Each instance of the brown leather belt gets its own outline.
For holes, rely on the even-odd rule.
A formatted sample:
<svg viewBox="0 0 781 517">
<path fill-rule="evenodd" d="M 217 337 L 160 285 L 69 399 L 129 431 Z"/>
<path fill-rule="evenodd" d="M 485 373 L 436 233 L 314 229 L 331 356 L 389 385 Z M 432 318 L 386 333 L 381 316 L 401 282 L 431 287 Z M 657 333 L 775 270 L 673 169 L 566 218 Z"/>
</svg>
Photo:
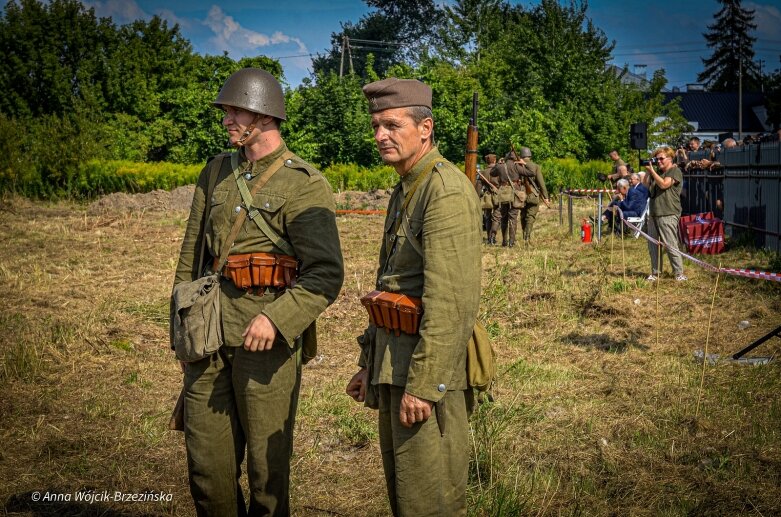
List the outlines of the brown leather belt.
<svg viewBox="0 0 781 517">
<path fill-rule="evenodd" d="M 393 293 L 375 290 L 363 296 L 360 300 L 369 314 L 371 323 L 379 328 L 383 328 L 388 332 L 393 331 L 397 336 L 402 332 L 412 335 L 419 333 L 420 316 L 423 312 L 422 299 L 397 293 Z"/>
<path fill-rule="evenodd" d="M 268 286 L 280 289 L 294 286 L 298 275 L 298 260 L 294 257 L 286 255 L 278 255 L 267 253 L 230 254 L 221 273 L 222 276 L 231 280 L 236 287 L 243 290 L 257 289 L 257 294 L 262 294 Z M 212 265 L 212 271 L 220 266 L 216 258 Z"/>
</svg>

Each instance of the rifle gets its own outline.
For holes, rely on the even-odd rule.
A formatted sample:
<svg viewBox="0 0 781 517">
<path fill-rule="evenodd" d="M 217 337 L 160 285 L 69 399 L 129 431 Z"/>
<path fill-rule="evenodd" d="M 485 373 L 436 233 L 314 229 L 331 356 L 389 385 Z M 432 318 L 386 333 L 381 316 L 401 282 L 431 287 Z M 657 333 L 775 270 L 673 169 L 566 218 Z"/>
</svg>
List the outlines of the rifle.
<svg viewBox="0 0 781 517">
<path fill-rule="evenodd" d="M 534 192 L 546 205 L 549 209 L 551 207 L 550 202 L 546 199 L 542 197 L 540 192 L 535 183 L 535 178 L 530 179 L 524 178 L 524 184 L 529 185 Z M 516 158 L 520 159 L 520 157 L 516 151 L 515 152 L 514 144 L 511 140 L 509 141 L 512 153 L 516 156 Z"/>
<path fill-rule="evenodd" d="M 489 186 L 492 191 L 494 192 L 498 192 L 498 188 L 487 179 L 481 172 L 477 171 L 476 170 L 476 175 L 482 180 L 485 185 Z"/>
<path fill-rule="evenodd" d="M 472 105 L 472 115 L 467 130 L 465 164 L 465 172 L 471 183 L 475 186 L 477 173 L 478 135 L 477 121 L 478 101 L 478 93 L 474 91 Z"/>
</svg>

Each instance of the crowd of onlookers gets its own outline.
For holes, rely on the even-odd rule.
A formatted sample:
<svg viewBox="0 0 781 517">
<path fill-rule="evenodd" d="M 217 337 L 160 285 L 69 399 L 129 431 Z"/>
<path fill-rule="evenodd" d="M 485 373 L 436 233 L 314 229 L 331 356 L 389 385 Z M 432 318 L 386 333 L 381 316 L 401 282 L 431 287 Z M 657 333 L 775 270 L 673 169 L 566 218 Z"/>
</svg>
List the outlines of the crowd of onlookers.
<svg viewBox="0 0 781 517">
<path fill-rule="evenodd" d="M 701 141 L 698 137 L 694 136 L 690 138 L 687 145 L 679 148 L 676 152 L 676 164 L 681 168 L 687 171 L 696 170 L 708 170 L 713 171 L 723 168 L 720 158 L 721 153 L 725 150 L 753 144 L 759 144 L 767 142 L 778 142 L 781 138 L 781 128 L 776 132 L 745 136 L 740 142 L 732 137 L 724 139 L 721 143 L 710 140 Z"/>
</svg>

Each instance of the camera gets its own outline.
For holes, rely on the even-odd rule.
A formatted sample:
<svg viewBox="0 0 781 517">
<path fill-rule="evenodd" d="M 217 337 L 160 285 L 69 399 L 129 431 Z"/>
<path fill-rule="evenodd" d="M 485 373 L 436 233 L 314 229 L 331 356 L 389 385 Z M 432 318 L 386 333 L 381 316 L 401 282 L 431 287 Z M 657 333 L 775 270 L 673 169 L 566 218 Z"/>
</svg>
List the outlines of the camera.
<svg viewBox="0 0 781 517">
<path fill-rule="evenodd" d="M 597 176 L 598 181 L 602 182 L 606 182 L 608 179 L 607 175 L 603 173 L 597 173 L 596 178 Z"/>
<path fill-rule="evenodd" d="M 640 166 L 646 166 L 651 165 L 655 166 L 659 164 L 659 162 L 658 158 L 654 157 L 653 158 L 646 160 L 640 160 Z"/>
</svg>

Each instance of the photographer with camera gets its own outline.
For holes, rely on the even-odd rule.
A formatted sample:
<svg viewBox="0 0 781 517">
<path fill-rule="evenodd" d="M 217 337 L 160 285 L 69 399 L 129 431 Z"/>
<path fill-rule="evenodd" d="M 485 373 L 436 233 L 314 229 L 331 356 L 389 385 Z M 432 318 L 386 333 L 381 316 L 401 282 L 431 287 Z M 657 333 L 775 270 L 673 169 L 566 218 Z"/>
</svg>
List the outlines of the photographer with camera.
<svg viewBox="0 0 781 517">
<path fill-rule="evenodd" d="M 678 224 L 682 210 L 680 199 L 683 179 L 682 171 L 674 164 L 675 151 L 666 145 L 654 151 L 652 160 L 641 160 L 640 165 L 645 167 L 647 174 L 644 180 L 649 189 L 650 199 L 650 210 L 648 224 L 648 232 L 650 236 L 662 242 L 667 248 L 667 252 L 676 280 L 681 281 L 688 280 L 683 271 L 682 257 L 679 252 Z M 648 246 L 651 262 L 651 274 L 647 277 L 647 281 L 652 282 L 657 280 L 661 272 L 659 265 L 659 251 L 656 244 L 649 242 Z"/>
<path fill-rule="evenodd" d="M 629 177 L 629 173 L 626 162 L 622 160 L 617 150 L 612 150 L 609 154 L 610 159 L 614 162 L 611 172 L 606 178 L 610 180 L 614 185 L 620 179 Z"/>
</svg>

